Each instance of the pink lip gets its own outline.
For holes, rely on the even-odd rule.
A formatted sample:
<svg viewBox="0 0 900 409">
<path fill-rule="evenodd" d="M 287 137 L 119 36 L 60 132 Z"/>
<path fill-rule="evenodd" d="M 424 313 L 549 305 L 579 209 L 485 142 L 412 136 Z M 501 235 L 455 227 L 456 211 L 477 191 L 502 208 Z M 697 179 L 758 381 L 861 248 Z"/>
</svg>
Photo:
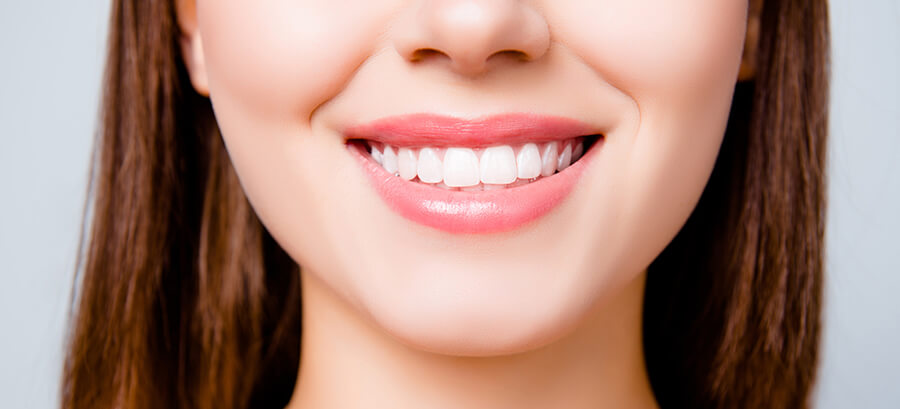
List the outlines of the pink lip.
<svg viewBox="0 0 900 409">
<path fill-rule="evenodd" d="M 450 117 L 423 113 L 384 118 L 370 123 L 350 127 L 343 131 L 347 139 L 366 139 L 380 142 L 395 146 L 425 146 L 444 147 L 453 146 L 474 148 L 494 145 L 507 144 L 511 145 L 529 142 L 543 142 L 602 133 L 596 128 L 570 118 L 511 113 L 486 117 L 474 120 L 466 120 Z"/>
<path fill-rule="evenodd" d="M 365 171 L 379 196 L 395 211 L 409 220 L 451 233 L 462 234 L 478 234 L 497 233 L 516 229 L 545 215 L 561 203 L 571 192 L 590 160 L 595 149 L 588 150 L 582 158 L 561 172 L 525 185 L 500 190 L 477 192 L 451 191 L 405 180 L 389 173 L 371 159 L 359 144 L 348 144 L 349 149 Z M 344 133 L 350 139 L 364 139 L 377 141 L 396 146 L 460 146 L 473 147 L 541 141 L 559 140 L 600 133 L 584 124 L 567 118 L 512 114 L 490 117 L 475 121 L 468 121 L 425 114 L 388 118 L 351 128 Z"/>
</svg>

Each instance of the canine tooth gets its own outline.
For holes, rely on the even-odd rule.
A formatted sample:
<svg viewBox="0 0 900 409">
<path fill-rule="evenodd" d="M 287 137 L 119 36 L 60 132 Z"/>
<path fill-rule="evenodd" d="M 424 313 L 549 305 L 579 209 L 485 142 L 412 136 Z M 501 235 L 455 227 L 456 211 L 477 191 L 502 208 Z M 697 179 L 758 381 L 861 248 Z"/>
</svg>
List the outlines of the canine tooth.
<svg viewBox="0 0 900 409">
<path fill-rule="evenodd" d="M 558 163 L 558 168 L 557 166 L 558 171 L 561 171 L 568 167 L 571 163 L 572 155 L 572 148 L 570 144 L 566 144 L 566 145 L 563 151 L 559 156 Z"/>
<path fill-rule="evenodd" d="M 383 156 L 383 161 L 382 165 L 387 172 L 392 174 L 396 174 L 398 170 L 398 159 L 392 147 L 385 145 Z"/>
<path fill-rule="evenodd" d="M 550 176 L 554 174 L 557 168 L 558 158 L 557 144 L 554 142 L 550 142 L 544 147 L 542 155 L 542 165 L 541 176 Z"/>
<path fill-rule="evenodd" d="M 443 163 L 443 180 L 448 186 L 455 187 L 464 187 L 476 185 L 480 183 L 479 172 L 479 162 L 474 150 L 467 148 L 448 148 L 445 153 Z"/>
<path fill-rule="evenodd" d="M 574 162 L 581 158 L 583 154 L 584 146 L 584 141 L 580 141 L 575 144 L 575 148 L 573 149 L 572 158 L 572 162 Z"/>
<path fill-rule="evenodd" d="M 514 151 L 510 146 L 503 145 L 487 148 L 483 153 L 480 162 L 480 180 L 486 184 L 508 184 L 514 182 L 517 178 L 516 159 Z"/>
<path fill-rule="evenodd" d="M 536 144 L 532 143 L 527 143 L 521 150 L 517 156 L 516 160 L 517 166 L 517 175 L 519 179 L 527 179 L 534 178 L 540 175 L 542 166 L 540 153 Z"/>
<path fill-rule="evenodd" d="M 371 151 L 371 155 L 374 161 L 380 165 L 383 165 L 383 155 L 381 151 L 375 146 L 374 145 L 370 145 Z"/>
<path fill-rule="evenodd" d="M 408 148 L 400 148 L 398 152 L 398 169 L 400 177 L 406 180 L 411 180 L 417 176 L 417 162 L 416 153 L 412 150 Z"/>
<path fill-rule="evenodd" d="M 433 148 L 422 148 L 419 153 L 417 165 L 417 173 L 420 180 L 426 183 L 437 183 L 443 180 L 442 169 L 443 167 L 442 162 L 437 153 Z"/>
</svg>

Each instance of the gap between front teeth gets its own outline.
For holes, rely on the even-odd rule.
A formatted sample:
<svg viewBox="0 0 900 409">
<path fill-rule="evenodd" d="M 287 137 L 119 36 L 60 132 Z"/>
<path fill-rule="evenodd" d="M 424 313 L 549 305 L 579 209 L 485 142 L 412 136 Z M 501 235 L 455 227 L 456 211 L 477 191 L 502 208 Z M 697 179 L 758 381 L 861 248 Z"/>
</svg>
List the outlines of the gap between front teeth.
<svg viewBox="0 0 900 409">
<path fill-rule="evenodd" d="M 584 149 L 584 138 L 577 138 L 566 141 L 542 143 L 528 143 L 515 147 L 504 145 L 476 149 L 459 147 L 437 148 L 431 147 L 413 148 L 403 147 L 399 148 L 375 142 L 368 141 L 371 157 L 388 172 L 409 181 L 416 181 L 447 189 L 472 191 L 497 189 L 530 183 L 542 177 L 546 177 L 563 170 L 582 156 Z"/>
</svg>

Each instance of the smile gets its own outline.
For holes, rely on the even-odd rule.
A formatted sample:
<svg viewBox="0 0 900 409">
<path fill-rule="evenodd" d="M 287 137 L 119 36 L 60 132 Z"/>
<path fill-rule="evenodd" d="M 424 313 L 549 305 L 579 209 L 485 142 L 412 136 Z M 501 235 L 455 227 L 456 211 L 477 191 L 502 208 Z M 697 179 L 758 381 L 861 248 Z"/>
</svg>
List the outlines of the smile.
<svg viewBox="0 0 900 409">
<path fill-rule="evenodd" d="M 578 180 L 594 146 L 603 141 L 600 133 L 586 124 L 566 118 L 519 114 L 498 115 L 473 121 L 425 114 L 388 118 L 349 128 L 344 132 L 350 151 L 358 160 L 378 194 L 391 208 L 409 220 L 448 232 L 474 234 L 495 233 L 516 229 L 548 213 L 566 198 Z"/>
</svg>

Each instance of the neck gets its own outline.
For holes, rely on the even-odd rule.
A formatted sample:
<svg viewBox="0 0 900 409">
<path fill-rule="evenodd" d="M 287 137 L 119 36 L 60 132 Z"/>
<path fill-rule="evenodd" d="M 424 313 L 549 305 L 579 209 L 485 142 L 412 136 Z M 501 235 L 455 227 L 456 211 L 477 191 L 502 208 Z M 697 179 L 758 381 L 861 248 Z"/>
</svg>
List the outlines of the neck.
<svg viewBox="0 0 900 409">
<path fill-rule="evenodd" d="M 594 308 L 576 329 L 553 343 L 531 351 L 510 355 L 487 357 L 461 357 L 436 354 L 408 347 L 381 330 L 339 298 L 311 273 L 302 272 L 303 326 L 300 370 L 289 409 L 426 408 L 571 408 L 655 408 L 656 404 L 650 389 L 644 363 L 641 334 L 641 313 L 645 273 L 626 286 L 617 296 Z"/>
</svg>

